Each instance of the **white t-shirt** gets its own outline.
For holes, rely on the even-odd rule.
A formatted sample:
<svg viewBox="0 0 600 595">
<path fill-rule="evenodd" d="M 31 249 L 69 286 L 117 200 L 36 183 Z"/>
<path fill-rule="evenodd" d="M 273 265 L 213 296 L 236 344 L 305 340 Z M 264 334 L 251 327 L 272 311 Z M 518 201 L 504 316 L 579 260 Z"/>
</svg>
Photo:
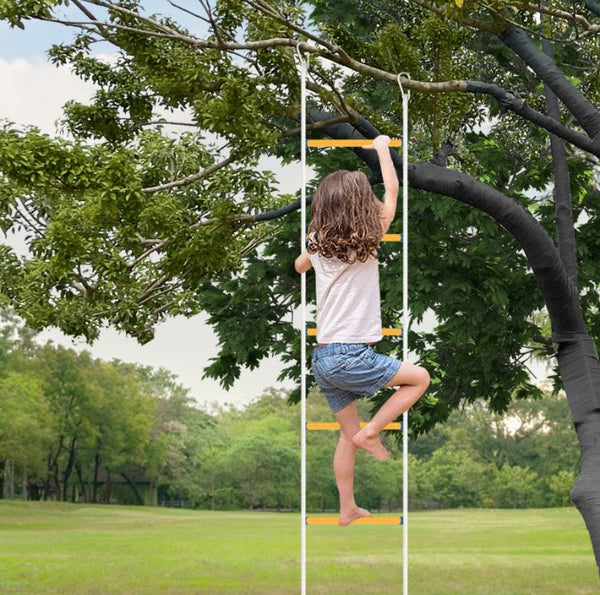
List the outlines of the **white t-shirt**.
<svg viewBox="0 0 600 595">
<path fill-rule="evenodd" d="M 334 258 L 325 258 L 317 254 L 308 254 L 316 275 L 317 305 L 317 343 L 373 343 L 382 339 L 378 259 L 372 256 L 364 263 L 359 261 L 349 264 Z"/>
</svg>

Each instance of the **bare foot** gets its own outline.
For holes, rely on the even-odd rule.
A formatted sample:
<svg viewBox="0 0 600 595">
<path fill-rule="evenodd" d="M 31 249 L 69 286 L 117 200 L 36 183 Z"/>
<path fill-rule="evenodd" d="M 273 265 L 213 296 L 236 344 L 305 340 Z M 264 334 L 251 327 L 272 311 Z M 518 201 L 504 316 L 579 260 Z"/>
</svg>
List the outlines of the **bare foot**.
<svg viewBox="0 0 600 595">
<path fill-rule="evenodd" d="M 366 435 L 366 428 L 363 428 L 352 437 L 352 442 L 356 448 L 366 450 L 372 454 L 377 460 L 384 461 L 389 458 L 389 453 L 385 447 L 384 447 L 379 438 L 379 434 L 370 437 Z"/>
<path fill-rule="evenodd" d="M 354 508 L 344 513 L 340 512 L 339 523 L 340 526 L 345 526 L 350 524 L 354 521 L 360 518 L 368 518 L 372 517 L 370 512 L 362 508 L 354 507 Z"/>
</svg>

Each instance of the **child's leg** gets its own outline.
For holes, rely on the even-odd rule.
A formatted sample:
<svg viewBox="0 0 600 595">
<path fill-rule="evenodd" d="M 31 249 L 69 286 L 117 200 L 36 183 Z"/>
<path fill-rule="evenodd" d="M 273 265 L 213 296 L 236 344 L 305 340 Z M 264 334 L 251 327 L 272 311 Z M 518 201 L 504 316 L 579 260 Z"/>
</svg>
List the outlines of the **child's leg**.
<svg viewBox="0 0 600 595">
<path fill-rule="evenodd" d="M 372 516 L 367 510 L 358 507 L 355 502 L 353 485 L 356 448 L 352 442 L 352 438 L 360 429 L 360 425 L 356 406 L 354 402 L 335 414 L 341 428 L 340 435 L 334 458 L 334 471 L 340 499 L 340 508 L 339 525 L 347 525 L 359 518 Z"/>
<path fill-rule="evenodd" d="M 398 372 L 386 386 L 399 386 L 398 390 L 386 401 L 365 428 L 356 433 L 352 440 L 355 447 L 365 449 L 370 452 L 379 460 L 385 460 L 389 457 L 389 453 L 381 443 L 379 437 L 379 433 L 384 427 L 410 408 L 422 395 L 429 385 L 430 378 L 428 373 L 424 368 L 403 362 Z"/>
</svg>

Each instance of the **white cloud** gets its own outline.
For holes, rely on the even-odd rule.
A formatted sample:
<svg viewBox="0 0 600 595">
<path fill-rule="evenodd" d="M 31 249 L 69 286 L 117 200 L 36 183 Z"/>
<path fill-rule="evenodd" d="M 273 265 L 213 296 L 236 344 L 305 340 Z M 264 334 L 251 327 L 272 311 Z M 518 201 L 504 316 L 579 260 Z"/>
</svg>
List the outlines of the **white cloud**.
<svg viewBox="0 0 600 595">
<path fill-rule="evenodd" d="M 7 61 L 0 57 L 0 78 L 1 86 L 5 91 L 0 96 L 0 117 L 13 122 L 20 126 L 35 126 L 45 133 L 53 135 L 57 134 L 57 120 L 61 117 L 62 107 L 69 99 L 87 101 L 92 95 L 94 91 L 93 85 L 78 78 L 66 68 L 59 68 L 47 62 L 18 59 Z"/>
</svg>

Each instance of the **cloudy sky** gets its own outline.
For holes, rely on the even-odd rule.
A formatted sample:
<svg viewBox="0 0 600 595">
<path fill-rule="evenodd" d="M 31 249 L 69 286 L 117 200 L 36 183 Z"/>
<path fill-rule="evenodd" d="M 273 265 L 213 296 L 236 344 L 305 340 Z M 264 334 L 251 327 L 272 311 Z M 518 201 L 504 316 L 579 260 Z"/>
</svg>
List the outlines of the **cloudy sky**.
<svg viewBox="0 0 600 595">
<path fill-rule="evenodd" d="M 142 347 L 135 340 L 111 330 L 105 331 L 96 343 L 90 346 L 63 336 L 54 329 L 42 334 L 42 338 L 79 349 L 88 349 L 96 357 L 108 360 L 114 358 L 168 369 L 174 373 L 182 384 L 190 389 L 192 396 L 200 402 L 214 402 L 244 404 L 258 396 L 268 387 L 283 387 L 277 380 L 281 365 L 277 360 L 266 361 L 258 370 L 243 373 L 240 379 L 228 393 L 215 382 L 202 379 L 202 370 L 216 354 L 218 345 L 212 330 L 205 324 L 202 315 L 191 319 L 175 318 L 158 327 L 155 340 Z M 58 133 L 56 122 L 60 116 L 62 105 L 69 99 L 84 101 L 93 93 L 92 87 L 77 79 L 66 69 L 58 69 L 48 62 L 46 52 L 51 44 L 71 41 L 75 32 L 59 25 L 32 22 L 26 24 L 25 30 L 11 29 L 4 23 L 0 24 L 0 118 L 22 125 L 36 125 L 44 132 L 53 135 Z M 289 193 L 299 181 L 300 171 L 291 166 L 280 176 L 286 183 L 284 190 Z M 149 10 L 161 10 L 169 6 L 165 1 L 146 1 Z M 187 23 L 190 28 L 198 21 Z M 109 51 L 107 47 L 100 51 Z"/>
</svg>

